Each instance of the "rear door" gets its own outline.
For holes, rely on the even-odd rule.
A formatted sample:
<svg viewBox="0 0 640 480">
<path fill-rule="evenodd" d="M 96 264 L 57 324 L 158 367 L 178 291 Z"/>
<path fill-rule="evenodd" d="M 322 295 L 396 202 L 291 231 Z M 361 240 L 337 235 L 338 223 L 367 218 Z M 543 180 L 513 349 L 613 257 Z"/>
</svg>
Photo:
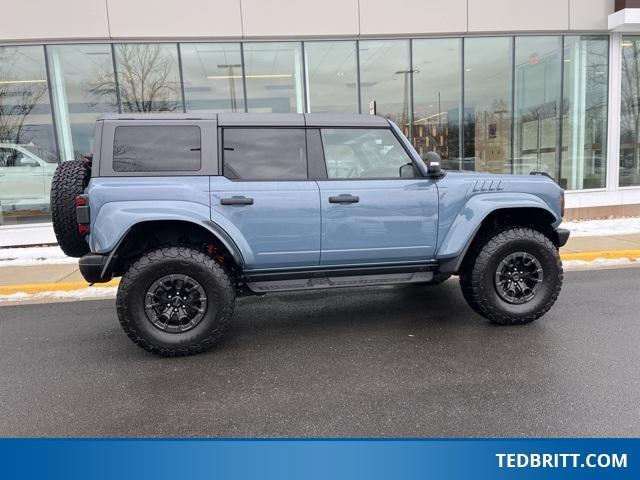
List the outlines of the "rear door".
<svg viewBox="0 0 640 480">
<path fill-rule="evenodd" d="M 436 244 L 438 201 L 437 188 L 432 180 L 422 177 L 412 167 L 412 158 L 390 128 L 322 128 L 321 135 L 326 165 L 326 179 L 318 181 L 320 189 L 322 224 L 321 264 L 372 263 L 397 263 L 423 261 L 433 258 Z"/>
<path fill-rule="evenodd" d="M 244 249 L 251 253 L 245 260 L 247 269 L 273 268 L 318 265 L 320 256 L 320 212 L 319 189 L 315 181 L 308 179 L 306 133 L 303 127 L 233 127 L 221 128 L 222 175 L 210 177 L 212 220 L 223 217 L 227 226 L 236 230 L 236 234 L 229 232 L 235 240 L 245 242 Z"/>
</svg>

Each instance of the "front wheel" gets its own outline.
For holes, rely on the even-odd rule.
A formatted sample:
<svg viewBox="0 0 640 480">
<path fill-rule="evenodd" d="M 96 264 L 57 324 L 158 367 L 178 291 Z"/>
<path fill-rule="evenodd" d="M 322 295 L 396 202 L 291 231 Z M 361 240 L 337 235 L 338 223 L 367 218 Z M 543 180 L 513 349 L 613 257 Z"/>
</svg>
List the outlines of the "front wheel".
<svg viewBox="0 0 640 480">
<path fill-rule="evenodd" d="M 495 323 L 502 325 L 512 325 L 529 323 L 543 316 L 554 304 L 561 290 L 563 276 L 563 272 L 558 250 L 548 237 L 537 231 L 526 228 L 512 228 L 487 237 L 471 251 L 460 276 L 460 282 L 463 294 L 468 303 L 476 312 Z"/>
<path fill-rule="evenodd" d="M 124 275 L 118 289 L 117 300 L 117 311 L 120 323 L 125 332 L 137 345 L 153 353 L 163 356 L 181 356 L 195 354 L 207 350 L 220 340 L 228 327 L 234 309 L 235 293 L 230 279 L 224 268 L 207 255 L 197 250 L 184 247 L 165 247 L 148 252 L 135 262 Z"/>
</svg>

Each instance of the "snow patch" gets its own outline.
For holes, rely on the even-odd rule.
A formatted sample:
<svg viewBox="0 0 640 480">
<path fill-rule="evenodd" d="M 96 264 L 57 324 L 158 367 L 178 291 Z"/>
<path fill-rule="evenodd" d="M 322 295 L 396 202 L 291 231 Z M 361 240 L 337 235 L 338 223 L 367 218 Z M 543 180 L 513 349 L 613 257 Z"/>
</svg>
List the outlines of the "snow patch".
<svg viewBox="0 0 640 480">
<path fill-rule="evenodd" d="M 31 294 L 23 292 L 18 292 L 7 295 L 0 295 L 0 303 L 46 299 L 76 299 L 80 300 L 84 299 L 105 298 L 115 298 L 118 287 L 86 287 L 86 288 L 64 291 L 48 291 Z"/>
<path fill-rule="evenodd" d="M 4 266 L 26 266 L 52 264 L 70 264 L 77 263 L 79 259 L 66 256 L 58 246 L 49 246 L 45 247 L 6 248 L 0 248 L 0 268 Z"/>
<path fill-rule="evenodd" d="M 571 237 L 600 236 L 638 234 L 640 233 L 640 217 L 630 217 L 628 218 L 621 218 L 598 220 L 572 221 L 565 221 L 559 227 L 571 230 Z"/>
</svg>

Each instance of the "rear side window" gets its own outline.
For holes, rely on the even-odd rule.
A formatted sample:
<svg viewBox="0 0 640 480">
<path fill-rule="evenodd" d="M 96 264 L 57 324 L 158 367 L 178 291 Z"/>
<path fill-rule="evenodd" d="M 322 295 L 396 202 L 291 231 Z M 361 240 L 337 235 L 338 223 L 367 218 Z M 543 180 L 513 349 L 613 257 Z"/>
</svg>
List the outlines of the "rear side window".
<svg viewBox="0 0 640 480">
<path fill-rule="evenodd" d="M 118 172 L 160 172 L 199 171 L 201 166 L 201 134 L 199 126 L 183 126 L 158 125 L 154 126 L 120 126 L 115 128 L 113 159 L 113 171 Z"/>
<path fill-rule="evenodd" d="M 223 133 L 223 175 L 231 179 L 254 180 L 307 180 L 307 159 L 305 133 L 304 129 L 282 128 L 224 128 Z"/>
</svg>

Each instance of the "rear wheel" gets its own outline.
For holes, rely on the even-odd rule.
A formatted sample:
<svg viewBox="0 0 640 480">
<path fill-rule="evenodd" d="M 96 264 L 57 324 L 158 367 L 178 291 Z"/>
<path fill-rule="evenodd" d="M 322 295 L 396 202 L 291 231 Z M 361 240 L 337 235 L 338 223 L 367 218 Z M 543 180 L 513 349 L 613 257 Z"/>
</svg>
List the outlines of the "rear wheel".
<svg viewBox="0 0 640 480">
<path fill-rule="evenodd" d="M 127 335 L 139 346 L 153 353 L 164 356 L 181 356 L 199 353 L 209 349 L 222 338 L 230 322 L 234 307 L 235 295 L 230 278 L 224 268 L 207 255 L 197 250 L 185 247 L 164 247 L 146 253 L 129 268 L 123 277 L 118 290 L 117 309 L 120 323 Z"/>
<path fill-rule="evenodd" d="M 51 200 L 52 222 L 58 244 L 65 254 L 72 257 L 81 257 L 89 252 L 89 246 L 84 235 L 79 232 L 76 215 L 76 197 L 83 193 L 89 182 L 91 174 L 90 168 L 83 161 L 65 161 L 58 166 L 53 177 L 51 187 Z"/>
<path fill-rule="evenodd" d="M 495 323 L 502 325 L 511 325 L 529 323 L 544 315 L 556 301 L 562 286 L 563 272 L 558 250 L 552 242 L 540 232 L 526 228 L 513 228 L 488 236 L 470 252 L 460 275 L 460 282 L 463 294 L 468 303 L 476 312 Z"/>
</svg>

